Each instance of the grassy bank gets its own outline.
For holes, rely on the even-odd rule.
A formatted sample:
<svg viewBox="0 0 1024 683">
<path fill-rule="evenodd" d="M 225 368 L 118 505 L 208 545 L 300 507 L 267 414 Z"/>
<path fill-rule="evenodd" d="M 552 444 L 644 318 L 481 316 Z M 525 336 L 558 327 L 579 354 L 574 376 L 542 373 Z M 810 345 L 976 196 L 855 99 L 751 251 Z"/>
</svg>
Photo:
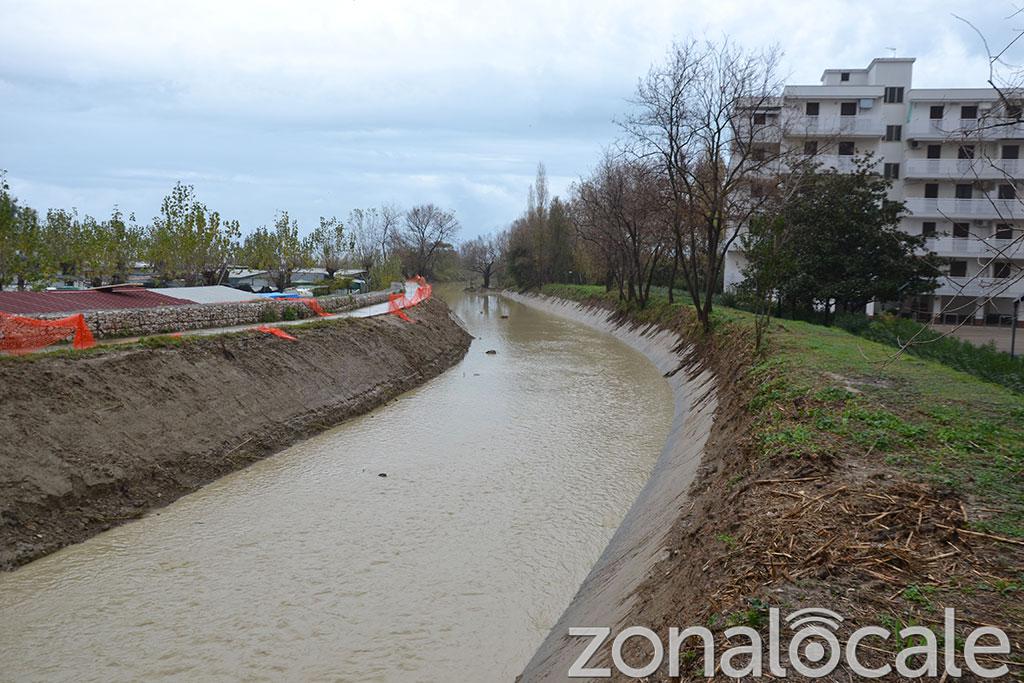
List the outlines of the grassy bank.
<svg viewBox="0 0 1024 683">
<path fill-rule="evenodd" d="M 719 434 L 705 458 L 709 473 L 691 491 L 692 506 L 669 536 L 674 556 L 660 563 L 645 587 L 637 621 L 656 628 L 695 623 L 763 626 L 767 607 L 828 606 L 846 615 L 852 624 L 925 625 L 940 629 L 943 607 L 953 607 L 971 623 L 1001 625 L 1009 633 L 1019 660 L 1024 621 L 1024 396 L 933 360 L 897 353 L 895 348 L 838 329 L 789 320 L 772 321 L 765 350 L 736 355 L 737 340 L 752 336 L 752 315 L 734 309 L 716 308 L 713 333 L 706 335 L 695 325 L 688 303 L 669 304 L 660 294 L 643 310 L 629 309 L 599 287 L 550 285 L 545 294 L 618 309 L 627 319 L 672 327 L 700 348 L 713 366 L 716 349 L 730 346 L 729 363 L 744 365 L 740 381 L 725 388 L 717 420 Z"/>
</svg>

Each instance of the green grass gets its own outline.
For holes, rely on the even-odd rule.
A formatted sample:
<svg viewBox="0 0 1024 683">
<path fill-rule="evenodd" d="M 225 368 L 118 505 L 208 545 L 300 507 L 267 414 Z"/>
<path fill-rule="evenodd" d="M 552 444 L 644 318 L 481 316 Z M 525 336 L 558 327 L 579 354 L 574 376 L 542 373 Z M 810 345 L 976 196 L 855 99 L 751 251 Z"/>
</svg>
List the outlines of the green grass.
<svg viewBox="0 0 1024 683">
<path fill-rule="evenodd" d="M 895 347 L 912 339 L 916 340 L 907 349 L 910 354 L 933 360 L 991 382 L 1000 384 L 1018 393 L 1024 393 L 1024 357 L 1011 358 L 1009 354 L 998 351 L 993 345 L 977 346 L 950 336 L 944 336 L 914 321 L 888 316 L 870 320 L 862 315 L 838 316 L 837 325 L 862 337 Z"/>
<path fill-rule="evenodd" d="M 755 418 L 755 436 L 765 458 L 839 457 L 850 450 L 875 457 L 915 478 L 948 487 L 998 513 L 973 524 L 978 529 L 1009 536 L 1024 537 L 1024 397 L 1005 386 L 932 359 L 898 352 L 893 346 L 855 335 L 843 329 L 790 320 L 775 320 L 770 327 L 766 352 L 755 360 L 749 374 L 758 386 L 747 407 Z M 549 285 L 541 290 L 546 294 L 575 300 L 604 299 L 623 309 L 615 292 L 605 293 L 603 286 Z M 748 312 L 717 306 L 712 317 L 715 334 L 730 335 L 750 328 L 753 318 Z M 645 323 L 675 320 L 682 303 L 670 305 L 660 294 L 643 311 L 631 310 L 632 317 Z"/>
</svg>

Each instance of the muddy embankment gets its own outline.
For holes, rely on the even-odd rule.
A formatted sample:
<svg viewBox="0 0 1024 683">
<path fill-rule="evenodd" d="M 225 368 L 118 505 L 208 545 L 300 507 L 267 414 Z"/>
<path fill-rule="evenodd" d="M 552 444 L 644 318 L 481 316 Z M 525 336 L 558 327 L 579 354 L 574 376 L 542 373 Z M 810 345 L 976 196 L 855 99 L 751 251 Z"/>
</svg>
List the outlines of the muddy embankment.
<svg viewBox="0 0 1024 683">
<path fill-rule="evenodd" d="M 299 339 L 293 342 L 256 332 L 184 340 L 166 348 L 111 349 L 96 353 L 0 359 L 0 569 L 9 569 L 166 504 L 216 478 L 383 403 L 447 370 L 464 356 L 471 339 L 441 301 L 430 300 L 408 311 L 415 325 L 391 316 L 323 322 L 287 329 Z"/>
<path fill-rule="evenodd" d="M 667 538 L 687 501 L 687 493 L 699 473 L 712 430 L 720 393 L 716 373 L 706 367 L 699 352 L 685 343 L 676 333 L 650 326 L 639 326 L 619 320 L 607 309 L 582 307 L 576 303 L 540 296 L 529 296 L 505 293 L 509 298 L 609 333 L 643 354 L 663 373 L 672 388 L 675 405 L 670 434 L 649 479 L 607 547 L 570 604 L 523 672 L 521 681 L 562 681 L 586 644 L 586 639 L 568 637 L 568 628 L 575 626 L 616 626 L 626 623 L 639 607 L 642 596 L 641 588 L 658 561 L 665 557 Z M 590 664 L 600 665 L 601 653 Z"/>
</svg>

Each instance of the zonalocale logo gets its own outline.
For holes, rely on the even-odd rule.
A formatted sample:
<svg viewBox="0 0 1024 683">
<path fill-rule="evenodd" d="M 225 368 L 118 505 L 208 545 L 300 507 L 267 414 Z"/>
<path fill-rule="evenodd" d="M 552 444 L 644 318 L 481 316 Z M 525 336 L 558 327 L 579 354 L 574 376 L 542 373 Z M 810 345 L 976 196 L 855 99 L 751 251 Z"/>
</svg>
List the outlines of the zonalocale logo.
<svg viewBox="0 0 1024 683">
<path fill-rule="evenodd" d="M 896 643 L 912 644 L 897 651 L 892 661 L 869 667 L 861 661 L 861 648 L 877 653 L 890 653 L 894 632 L 878 626 L 861 627 L 852 633 L 843 646 L 836 634 L 844 618 L 833 611 L 819 608 L 802 609 L 785 616 L 786 627 L 792 634 L 784 651 L 781 642 L 779 609 L 770 608 L 766 671 L 774 678 L 785 678 L 789 670 L 783 663 L 782 653 L 786 652 L 788 668 L 805 677 L 822 678 L 834 672 L 843 658 L 851 673 L 866 679 L 882 678 L 895 670 L 901 676 L 912 678 L 948 677 L 959 678 L 966 670 L 982 678 L 997 678 L 1008 673 L 1007 665 L 1002 663 L 993 668 L 984 664 L 998 663 L 986 657 L 986 663 L 978 662 L 978 655 L 1005 656 L 1011 653 L 1009 638 L 1001 628 L 988 626 L 976 628 L 963 641 L 962 653 L 957 651 L 958 640 L 954 608 L 945 609 L 941 652 L 935 630 L 921 626 L 911 626 L 898 630 Z M 703 656 L 703 675 L 710 678 L 716 675 L 715 636 L 705 627 L 669 628 L 667 646 L 655 632 L 645 627 L 633 626 L 616 633 L 611 645 L 612 662 L 619 673 L 637 678 L 651 675 L 662 667 L 667 651 L 669 676 L 680 676 L 680 656 L 683 648 L 699 641 Z M 729 677 L 760 677 L 764 675 L 764 642 L 759 632 L 749 627 L 737 626 L 724 630 L 723 635 L 732 643 L 745 638 L 746 643 L 725 649 L 716 663 L 722 674 Z M 610 667 L 587 667 L 588 662 L 612 634 L 608 627 L 578 627 L 569 629 L 569 635 L 591 639 L 567 673 L 569 677 L 602 678 L 612 676 Z M 650 660 L 634 667 L 623 660 L 623 646 L 632 638 L 646 639 L 653 650 Z M 965 666 L 958 666 L 958 653 Z M 875 644 L 866 644 L 870 638 Z"/>
</svg>

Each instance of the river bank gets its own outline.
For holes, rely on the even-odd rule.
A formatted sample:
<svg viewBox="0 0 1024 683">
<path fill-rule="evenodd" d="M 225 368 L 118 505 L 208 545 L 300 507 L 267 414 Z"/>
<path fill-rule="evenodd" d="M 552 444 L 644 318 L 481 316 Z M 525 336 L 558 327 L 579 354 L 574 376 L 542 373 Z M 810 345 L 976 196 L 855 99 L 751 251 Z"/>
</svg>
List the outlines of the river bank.
<svg viewBox="0 0 1024 683">
<path fill-rule="evenodd" d="M 458 365 L 375 409 L 220 478 L 152 513 L 0 575 L 0 659 L 9 680 L 249 679 L 385 681 L 511 681 L 523 668 L 587 576 L 649 477 L 672 425 L 672 395 L 661 374 L 644 357 L 609 335 L 492 295 L 475 295 L 453 285 L 434 289 L 476 338 Z"/>
<path fill-rule="evenodd" d="M 317 322 L 289 328 L 297 343 L 257 332 L 180 339 L 130 348 L 0 359 L 0 386 L 4 390 L 0 440 L 0 569 L 10 569 L 166 504 L 208 482 L 355 415 L 359 415 L 444 372 L 463 357 L 471 339 L 442 302 L 431 299 L 408 312 L 415 325 L 392 316 Z"/>
<path fill-rule="evenodd" d="M 550 286 L 536 303 L 659 347 L 649 358 L 675 353 L 680 361 L 673 380 L 677 407 L 681 393 L 701 397 L 703 373 L 711 373 L 715 408 L 704 399 L 682 419 L 692 431 L 674 429 L 649 483 L 565 614 L 520 677 L 524 681 L 563 680 L 589 639 L 568 637 L 568 627 L 609 627 L 612 633 L 588 665 L 610 667 L 610 639 L 627 626 L 647 626 L 666 644 L 670 627 L 706 626 L 714 635 L 715 654 L 750 641 L 724 638 L 726 628 L 744 625 L 768 640 L 769 610 L 777 607 L 783 616 L 804 608 L 827 608 L 841 614 L 840 640 L 862 626 L 880 626 L 895 634 L 909 626 L 924 626 L 944 638 L 943 609 L 955 608 L 957 644 L 978 625 L 997 625 L 1008 634 L 1012 655 L 978 658 L 986 666 L 1020 672 L 1024 614 L 1018 595 L 1024 590 L 1024 489 L 1020 466 L 1024 398 L 935 362 L 894 354 L 891 348 L 833 329 L 791 321 L 775 321 L 769 331 L 767 349 L 754 353 L 749 314 L 717 308 L 713 333 L 701 333 L 687 305 L 654 300 L 645 311 L 623 310 L 598 287 Z M 645 681 L 704 680 L 702 652 L 692 640 L 682 649 L 680 672 L 669 672 L 667 653 Z M 891 665 L 900 646 L 879 641 L 859 653 L 861 662 L 874 667 Z M 648 641 L 633 637 L 623 647 L 624 662 L 640 669 L 656 658 Z M 696 450 L 700 466 L 672 454 L 688 439 Z M 842 662 L 833 674 L 843 681 L 852 671 Z M 612 680 L 628 680 L 613 667 Z"/>
</svg>

